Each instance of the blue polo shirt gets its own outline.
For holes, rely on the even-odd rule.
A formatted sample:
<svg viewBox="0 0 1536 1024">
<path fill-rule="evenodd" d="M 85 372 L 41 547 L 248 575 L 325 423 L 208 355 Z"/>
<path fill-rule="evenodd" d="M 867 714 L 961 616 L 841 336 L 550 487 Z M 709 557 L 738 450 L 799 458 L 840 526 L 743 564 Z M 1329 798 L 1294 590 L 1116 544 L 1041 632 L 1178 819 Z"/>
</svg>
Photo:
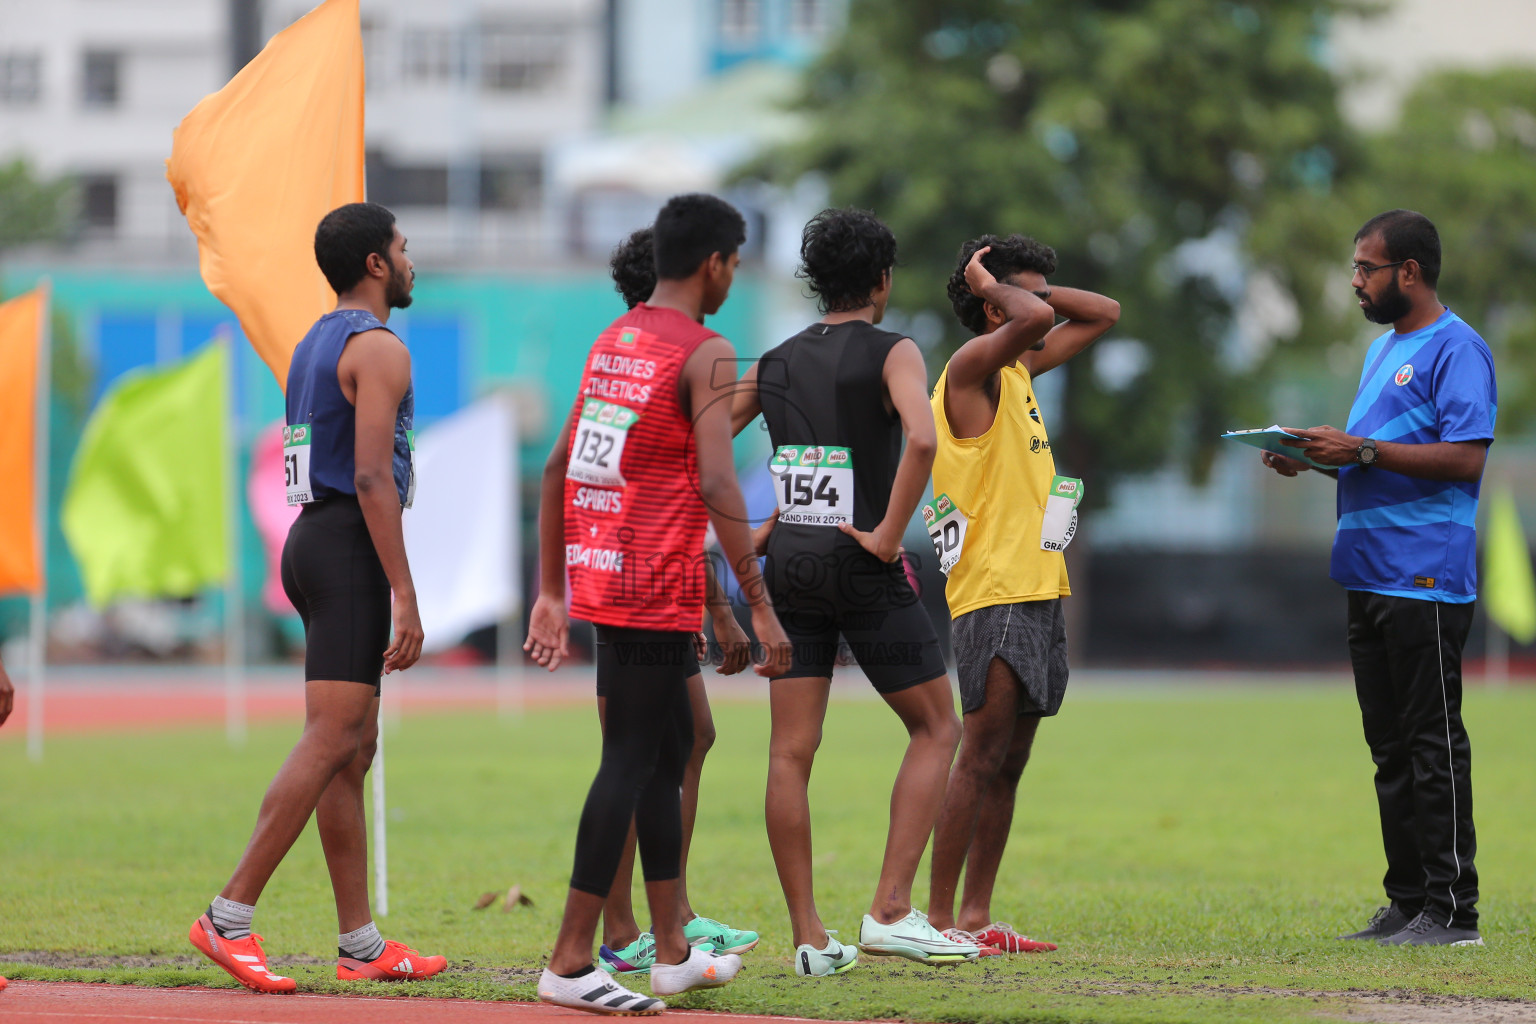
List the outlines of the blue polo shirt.
<svg viewBox="0 0 1536 1024">
<path fill-rule="evenodd" d="M 1465 604 L 1477 597 L 1475 518 L 1481 484 L 1427 480 L 1352 464 L 1340 468 L 1337 492 L 1338 526 L 1332 552 L 1330 577 L 1346 588 L 1406 598 Z M 1370 345 L 1346 432 L 1383 441 L 1413 444 L 1493 440 L 1498 398 L 1492 357 L 1486 342 L 1448 308 L 1434 323 L 1407 335 L 1389 331 Z"/>
</svg>

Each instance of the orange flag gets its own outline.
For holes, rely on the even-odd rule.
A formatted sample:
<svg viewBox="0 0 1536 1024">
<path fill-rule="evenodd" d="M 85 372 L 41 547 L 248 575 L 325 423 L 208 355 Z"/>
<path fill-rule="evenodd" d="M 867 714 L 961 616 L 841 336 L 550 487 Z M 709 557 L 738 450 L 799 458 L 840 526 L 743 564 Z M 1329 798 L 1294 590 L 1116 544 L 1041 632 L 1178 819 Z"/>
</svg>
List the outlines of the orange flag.
<svg viewBox="0 0 1536 1024">
<path fill-rule="evenodd" d="M 35 445 L 39 352 L 48 306 L 47 287 L 40 287 L 0 305 L 0 481 L 4 481 L 4 498 L 0 502 L 0 592 L 36 592 L 42 584 L 43 576 L 35 515 L 36 486 Z"/>
<path fill-rule="evenodd" d="M 292 351 L 316 319 L 335 306 L 335 296 L 317 266 L 313 251 L 314 232 L 323 215 L 338 206 L 364 200 L 364 66 L 358 0 L 327 0 L 279 34 L 220 91 L 204 98 L 176 128 L 166 174 L 199 244 L 201 274 L 209 290 L 236 314 L 248 339 L 284 389 Z"/>
</svg>

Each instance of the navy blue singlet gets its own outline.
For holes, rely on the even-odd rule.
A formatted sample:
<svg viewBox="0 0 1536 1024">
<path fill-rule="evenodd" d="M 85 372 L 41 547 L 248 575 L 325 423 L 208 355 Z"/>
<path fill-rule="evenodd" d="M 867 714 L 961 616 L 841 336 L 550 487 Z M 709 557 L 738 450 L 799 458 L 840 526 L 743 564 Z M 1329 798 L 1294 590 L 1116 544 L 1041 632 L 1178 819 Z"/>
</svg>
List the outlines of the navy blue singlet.
<svg viewBox="0 0 1536 1024">
<path fill-rule="evenodd" d="M 308 474 L 311 502 L 355 493 L 355 407 L 343 395 L 337 375 L 338 360 L 351 335 L 387 327 L 366 310 L 339 309 L 320 317 L 296 348 L 290 364 L 286 397 L 286 421 L 289 427 L 307 425 L 309 438 Z M 392 472 L 401 504 L 409 508 L 414 490 L 412 459 L 414 404 L 413 384 L 407 388 L 396 415 Z"/>
</svg>

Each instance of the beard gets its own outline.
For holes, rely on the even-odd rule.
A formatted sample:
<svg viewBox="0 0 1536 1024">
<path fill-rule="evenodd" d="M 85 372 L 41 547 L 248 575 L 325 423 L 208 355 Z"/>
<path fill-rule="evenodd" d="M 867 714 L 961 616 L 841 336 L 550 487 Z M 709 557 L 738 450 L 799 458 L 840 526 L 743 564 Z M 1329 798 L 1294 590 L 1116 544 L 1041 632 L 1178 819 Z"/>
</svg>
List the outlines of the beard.
<svg viewBox="0 0 1536 1024">
<path fill-rule="evenodd" d="M 1362 292 L 1357 290 L 1357 297 L 1364 301 L 1361 310 L 1367 321 L 1383 325 L 1393 323 L 1408 314 L 1411 309 L 1411 301 L 1402 293 L 1395 274 L 1390 284 L 1376 301 L 1369 300 Z"/>
<path fill-rule="evenodd" d="M 395 263 L 390 261 L 390 274 L 386 288 L 386 301 L 389 309 L 403 309 L 409 307 L 412 302 L 411 290 L 414 280 L 414 271 L 410 272 L 409 278 L 405 273 L 400 272 Z"/>
</svg>

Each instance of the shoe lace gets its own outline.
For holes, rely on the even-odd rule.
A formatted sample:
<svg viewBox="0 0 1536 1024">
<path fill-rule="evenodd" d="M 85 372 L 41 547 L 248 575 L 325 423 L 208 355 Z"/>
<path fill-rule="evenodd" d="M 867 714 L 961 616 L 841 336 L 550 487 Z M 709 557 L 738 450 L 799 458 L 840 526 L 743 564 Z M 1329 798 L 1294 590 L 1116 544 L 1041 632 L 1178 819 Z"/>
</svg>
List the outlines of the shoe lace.
<svg viewBox="0 0 1536 1024">
<path fill-rule="evenodd" d="M 248 937 L 251 942 L 255 945 L 258 951 L 265 955 L 262 945 L 264 939 L 262 935 L 252 932 Z"/>
<path fill-rule="evenodd" d="M 1435 923 L 1427 912 L 1420 912 L 1406 927 L 1415 934 L 1421 935 L 1426 933 L 1434 927 Z"/>
<path fill-rule="evenodd" d="M 1378 925 L 1388 917 L 1392 910 L 1392 906 L 1382 906 L 1376 911 L 1368 922 L 1368 927 L 1372 927 Z"/>
<path fill-rule="evenodd" d="M 998 921 L 988 925 L 984 931 L 995 931 L 1007 935 L 1018 935 L 1014 927 L 1010 923 Z"/>
<path fill-rule="evenodd" d="M 981 945 L 979 938 L 976 934 L 957 927 L 945 930 L 942 934 L 945 938 L 951 941 L 964 944 Z"/>
</svg>

